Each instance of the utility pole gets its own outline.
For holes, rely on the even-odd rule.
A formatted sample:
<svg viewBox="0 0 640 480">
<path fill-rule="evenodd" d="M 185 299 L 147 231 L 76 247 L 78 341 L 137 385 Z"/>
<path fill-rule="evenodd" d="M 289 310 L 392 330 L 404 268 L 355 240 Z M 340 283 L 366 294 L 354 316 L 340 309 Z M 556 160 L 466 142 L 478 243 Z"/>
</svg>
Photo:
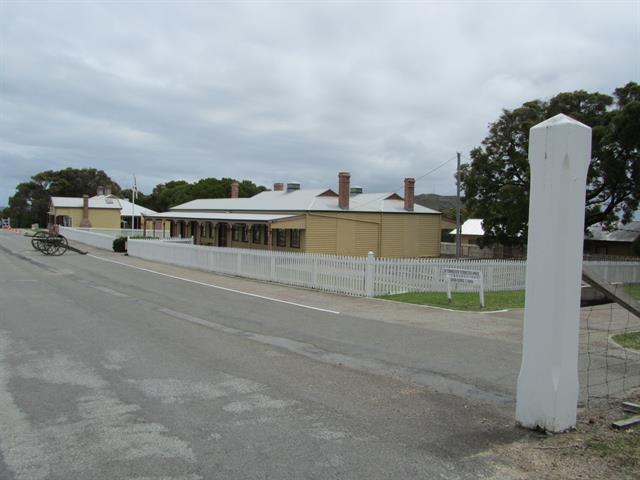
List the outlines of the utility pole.
<svg viewBox="0 0 640 480">
<path fill-rule="evenodd" d="M 461 156 L 460 152 L 457 152 L 457 164 L 456 177 L 457 195 L 456 218 L 456 258 L 460 258 L 461 254 L 461 226 L 460 207 L 461 203 L 460 196 L 460 172 Z"/>
</svg>

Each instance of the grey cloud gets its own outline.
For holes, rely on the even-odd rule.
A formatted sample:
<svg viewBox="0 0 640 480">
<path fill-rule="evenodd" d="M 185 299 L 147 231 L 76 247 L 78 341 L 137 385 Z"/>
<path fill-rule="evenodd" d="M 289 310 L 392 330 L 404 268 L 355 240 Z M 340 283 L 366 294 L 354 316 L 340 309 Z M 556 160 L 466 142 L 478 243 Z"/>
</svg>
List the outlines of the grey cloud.
<svg viewBox="0 0 640 480">
<path fill-rule="evenodd" d="M 149 191 L 156 183 L 180 178 L 192 180 L 207 176 L 233 176 L 267 184 L 292 178 L 310 186 L 335 186 L 339 170 L 351 170 L 354 181 L 369 191 L 396 189 L 405 175 L 417 177 L 461 151 L 466 153 L 480 142 L 503 108 L 512 108 L 525 101 L 579 88 L 607 93 L 640 75 L 633 48 L 640 40 L 636 23 L 639 7 L 630 3 L 584 4 L 346 4 L 237 4 L 182 2 L 145 4 L 68 2 L 52 4 L 0 3 L 0 163 L 3 173 L 0 185 L 0 205 L 19 181 L 43 169 L 90 166 L 105 170 L 125 187 L 136 172 L 142 190 Z M 454 193 L 453 162 L 418 183 L 418 192 Z"/>
</svg>

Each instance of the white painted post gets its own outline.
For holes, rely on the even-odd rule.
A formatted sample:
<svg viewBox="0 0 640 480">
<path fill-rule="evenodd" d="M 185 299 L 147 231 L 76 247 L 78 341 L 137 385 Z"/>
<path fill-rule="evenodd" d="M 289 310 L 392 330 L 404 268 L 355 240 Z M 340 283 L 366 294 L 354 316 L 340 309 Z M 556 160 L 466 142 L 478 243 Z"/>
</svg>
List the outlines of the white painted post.
<svg viewBox="0 0 640 480">
<path fill-rule="evenodd" d="M 276 267 L 275 256 L 273 252 L 274 251 L 269 251 L 270 255 L 270 278 L 271 282 L 276 280 L 275 275 L 275 265 Z"/>
<path fill-rule="evenodd" d="M 374 297 L 374 276 L 375 264 L 374 266 L 375 258 L 374 253 L 370 251 L 368 253 L 365 265 L 365 295 L 368 297 Z"/>
<path fill-rule="evenodd" d="M 317 288 L 318 286 L 318 279 L 317 275 L 318 271 L 318 261 L 317 257 L 313 256 L 312 267 L 312 288 Z"/>
<path fill-rule="evenodd" d="M 575 427 L 579 392 L 577 367 L 580 312 L 580 295 L 584 224 L 586 178 L 591 152 L 591 128 L 560 113 L 530 129 L 529 157 L 531 177 L 526 280 L 526 288 L 522 362 L 517 387 L 516 419 L 522 426 L 559 432 Z"/>
<path fill-rule="evenodd" d="M 479 290 L 480 304 L 483 309 L 485 306 L 484 289 L 484 285 L 483 274 L 481 270 L 479 273 Z"/>
</svg>

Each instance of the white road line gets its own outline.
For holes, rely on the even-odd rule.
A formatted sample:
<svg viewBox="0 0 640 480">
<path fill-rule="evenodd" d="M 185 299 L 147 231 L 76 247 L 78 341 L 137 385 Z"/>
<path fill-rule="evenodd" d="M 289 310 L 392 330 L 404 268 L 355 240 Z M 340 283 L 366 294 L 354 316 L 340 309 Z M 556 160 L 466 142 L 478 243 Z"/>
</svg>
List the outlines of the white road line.
<svg viewBox="0 0 640 480">
<path fill-rule="evenodd" d="M 92 288 L 94 288 L 105 293 L 107 293 L 114 296 L 122 298 L 129 298 L 129 296 L 120 292 L 111 289 L 106 287 L 100 286 L 92 286 Z"/>
<path fill-rule="evenodd" d="M 88 257 L 94 258 L 103 261 L 120 265 L 158 275 L 199 285 L 221 290 L 229 292 L 252 297 L 299 307 L 338 315 L 340 312 L 288 301 L 283 300 L 251 293 L 211 284 L 173 275 L 168 274 L 140 267 L 117 261 L 104 258 L 90 254 L 87 254 Z"/>
</svg>

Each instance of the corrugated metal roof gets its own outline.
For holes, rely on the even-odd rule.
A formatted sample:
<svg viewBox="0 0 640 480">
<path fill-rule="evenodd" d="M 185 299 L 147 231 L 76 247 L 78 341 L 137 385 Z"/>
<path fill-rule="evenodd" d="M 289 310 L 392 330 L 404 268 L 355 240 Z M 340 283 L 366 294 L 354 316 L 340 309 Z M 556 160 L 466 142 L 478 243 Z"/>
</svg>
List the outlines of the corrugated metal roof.
<svg viewBox="0 0 640 480">
<path fill-rule="evenodd" d="M 105 209 L 121 209 L 121 216 L 131 216 L 132 208 L 132 203 L 125 199 L 120 199 L 112 195 L 101 195 L 89 197 L 89 208 L 94 209 L 100 208 Z M 83 197 L 51 197 L 52 205 L 57 208 L 83 208 Z M 134 210 L 134 216 L 140 216 L 141 214 L 146 216 L 157 212 L 136 204 Z"/>
<path fill-rule="evenodd" d="M 137 204 L 133 204 L 125 199 L 119 199 L 122 208 L 121 211 L 121 216 L 127 217 L 132 215 L 132 206 L 134 207 L 133 212 L 133 216 L 138 216 L 142 215 L 147 216 L 158 213 L 152 210 L 141 206 Z"/>
<path fill-rule="evenodd" d="M 631 222 L 625 225 L 619 224 L 615 230 L 609 231 L 604 230 L 602 225 L 598 224 L 590 226 L 587 230 L 588 230 L 587 240 L 607 241 L 618 242 L 634 242 L 640 235 L 640 221 L 634 221 L 636 222 Z"/>
<path fill-rule="evenodd" d="M 89 197 L 89 208 L 116 209 L 121 209 L 121 205 L 119 199 L 115 197 L 102 195 L 102 196 Z M 51 197 L 51 201 L 54 207 L 59 208 L 83 208 L 83 197 Z"/>
<path fill-rule="evenodd" d="M 338 198 L 333 191 L 326 189 L 304 189 L 287 193 L 286 191 L 270 191 L 262 192 L 250 198 L 201 199 L 188 202 L 171 208 L 172 212 L 201 211 L 284 211 L 288 212 L 319 211 L 344 211 L 338 205 Z M 387 200 L 393 193 L 387 192 L 385 193 L 365 193 L 350 196 L 350 206 L 348 211 L 355 212 L 409 213 L 404 208 L 404 200 Z M 414 213 L 440 213 L 436 211 L 416 204 L 414 208 Z"/>
<path fill-rule="evenodd" d="M 484 235 L 484 231 L 482 227 L 482 219 L 468 219 L 461 225 L 461 235 L 471 235 L 480 236 Z M 456 236 L 456 231 L 455 229 L 449 233 Z"/>
<path fill-rule="evenodd" d="M 266 222 L 296 217 L 289 215 L 261 214 L 249 213 L 210 212 L 167 212 L 154 214 L 144 217 L 151 219 L 155 218 L 160 219 L 178 219 L 219 221 L 254 222 Z"/>
</svg>

